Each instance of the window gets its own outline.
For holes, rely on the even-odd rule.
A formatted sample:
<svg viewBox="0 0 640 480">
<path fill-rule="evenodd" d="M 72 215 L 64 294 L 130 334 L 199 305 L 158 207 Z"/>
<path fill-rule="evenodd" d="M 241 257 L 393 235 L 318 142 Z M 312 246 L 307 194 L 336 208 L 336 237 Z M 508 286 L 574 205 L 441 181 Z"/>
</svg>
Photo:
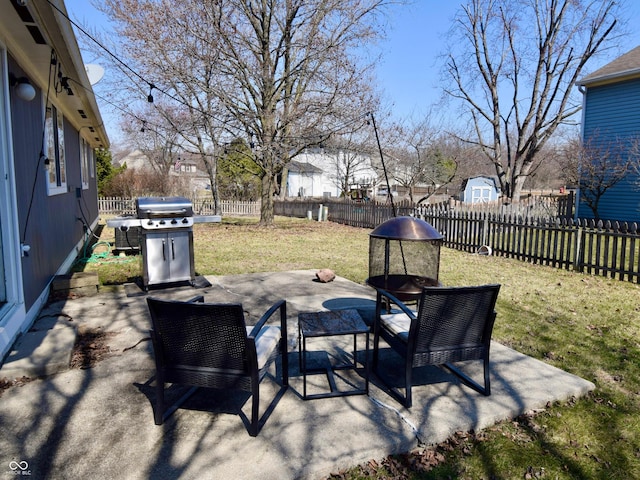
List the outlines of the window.
<svg viewBox="0 0 640 480">
<path fill-rule="evenodd" d="M 84 138 L 80 137 L 80 145 L 81 167 L 81 172 L 82 186 L 83 190 L 89 189 L 89 174 L 93 179 L 93 170 L 92 166 L 93 162 L 93 151 L 88 142 Z"/>
<path fill-rule="evenodd" d="M 64 125 L 63 116 L 53 104 L 48 104 L 46 110 L 46 132 L 45 139 L 46 143 L 45 150 L 48 161 L 46 166 L 48 175 L 47 176 L 48 194 L 53 195 L 67 192 L 64 135 Z"/>
</svg>

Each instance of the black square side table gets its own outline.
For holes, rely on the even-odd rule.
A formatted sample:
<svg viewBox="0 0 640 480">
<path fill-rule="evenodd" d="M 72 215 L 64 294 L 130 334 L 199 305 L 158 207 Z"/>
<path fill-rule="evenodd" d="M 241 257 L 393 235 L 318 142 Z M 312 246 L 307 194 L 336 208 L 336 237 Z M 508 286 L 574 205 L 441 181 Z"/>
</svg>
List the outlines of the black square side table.
<svg viewBox="0 0 640 480">
<path fill-rule="evenodd" d="M 298 318 L 298 338 L 300 346 L 300 354 L 299 359 L 300 369 L 303 374 L 303 400 L 354 395 L 369 395 L 369 328 L 362 319 L 356 309 L 347 309 L 345 310 L 327 311 L 307 313 L 299 313 Z M 335 336 L 353 335 L 353 364 L 339 365 L 330 365 L 325 368 L 307 368 L 307 339 Z M 357 338 L 358 334 L 364 334 L 366 343 L 365 356 L 363 364 L 365 371 L 365 388 L 342 391 L 338 391 L 333 375 L 334 371 L 344 369 L 357 369 Z M 330 392 L 307 395 L 307 373 L 326 373 L 330 388 Z"/>
</svg>

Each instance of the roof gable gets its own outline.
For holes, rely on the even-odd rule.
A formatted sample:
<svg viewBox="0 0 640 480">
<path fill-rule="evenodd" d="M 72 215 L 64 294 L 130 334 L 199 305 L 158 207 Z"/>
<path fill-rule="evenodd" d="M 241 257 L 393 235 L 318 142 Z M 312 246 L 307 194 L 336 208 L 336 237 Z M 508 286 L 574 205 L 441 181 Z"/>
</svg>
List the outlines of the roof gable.
<svg viewBox="0 0 640 480">
<path fill-rule="evenodd" d="M 307 174 L 322 173 L 322 169 L 319 168 L 309 163 L 305 162 L 290 161 L 288 164 L 288 168 L 289 172 L 296 173 Z"/>
</svg>

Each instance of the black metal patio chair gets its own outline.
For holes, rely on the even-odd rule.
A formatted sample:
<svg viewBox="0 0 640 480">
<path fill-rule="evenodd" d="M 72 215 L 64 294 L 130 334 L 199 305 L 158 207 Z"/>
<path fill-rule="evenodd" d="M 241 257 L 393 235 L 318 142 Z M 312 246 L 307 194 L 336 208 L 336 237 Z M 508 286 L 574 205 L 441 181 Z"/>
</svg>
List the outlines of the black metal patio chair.
<svg viewBox="0 0 640 480">
<path fill-rule="evenodd" d="M 418 301 L 417 312 L 409 309 L 405 304 L 389 293 L 381 289 L 377 289 L 376 311 L 374 327 L 374 341 L 373 370 L 377 373 L 380 337 L 384 339 L 390 347 L 402 356 L 404 360 L 405 395 L 381 378 L 394 397 L 409 409 L 412 404 L 412 374 L 414 368 L 429 365 L 443 366 L 461 379 L 463 383 L 486 396 L 490 395 L 489 358 L 491 337 L 496 314 L 494 308 L 501 285 L 494 284 L 481 286 L 459 287 L 424 287 Z M 482 359 L 484 371 L 484 386 L 482 386 L 451 363 Z M 388 305 L 399 307 L 389 311 L 384 307 Z"/>
<path fill-rule="evenodd" d="M 188 301 L 178 301 L 147 298 L 152 324 L 151 336 L 156 364 L 156 406 L 154 416 L 155 423 L 159 425 L 176 410 L 183 401 L 199 387 L 219 389 L 237 389 L 251 392 L 252 404 L 249 434 L 255 437 L 259 431 L 259 384 L 274 359 L 281 353 L 282 385 L 286 390 L 288 383 L 286 302 L 281 300 L 270 307 L 254 327 L 246 326 L 242 305 L 204 303 L 204 297 L 200 296 Z M 164 383 L 174 383 L 192 386 L 191 391 L 165 412 Z M 280 314 L 280 326 L 271 326 L 265 324 L 278 310 Z"/>
</svg>

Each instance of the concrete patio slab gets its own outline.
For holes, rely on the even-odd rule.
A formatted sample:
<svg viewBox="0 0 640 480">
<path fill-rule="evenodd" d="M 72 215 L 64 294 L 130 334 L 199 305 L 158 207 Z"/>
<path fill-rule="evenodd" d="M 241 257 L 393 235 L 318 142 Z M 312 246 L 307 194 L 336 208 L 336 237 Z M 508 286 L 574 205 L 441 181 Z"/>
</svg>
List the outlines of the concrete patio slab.
<svg viewBox="0 0 640 480">
<path fill-rule="evenodd" d="M 32 478 L 117 478 L 140 479 L 157 478 L 322 479 L 339 470 L 394 453 L 407 451 L 422 443 L 439 443 L 457 431 L 480 429 L 528 411 L 545 408 L 546 403 L 583 395 L 594 388 L 593 384 L 496 343 L 492 344 L 491 371 L 493 394 L 487 398 L 462 385 L 441 369 L 428 367 L 417 372 L 413 409 L 407 410 L 391 398 L 375 376 L 371 377 L 370 395 L 302 401 L 302 378 L 297 368 L 297 314 L 303 311 L 355 307 L 366 314 L 373 307 L 373 290 L 338 277 L 327 285 L 314 281 L 315 270 L 228 276 L 208 276 L 211 287 L 195 289 L 188 287 L 152 290 L 149 295 L 185 300 L 202 293 L 207 301 L 242 302 L 251 324 L 278 298 L 287 299 L 290 358 L 290 388 L 285 391 L 270 377 L 261 383 L 261 414 L 266 412 L 265 423 L 258 437 L 249 437 L 246 426 L 250 405 L 247 396 L 199 390 L 160 427 L 153 424 L 153 359 L 148 334 L 150 324 L 144 295 L 127 296 L 125 290 L 51 304 L 42 316 L 63 315 L 76 327 L 97 328 L 110 332 L 111 356 L 89 369 L 66 370 L 5 391 L 0 402 L 0 476 L 12 476 L 10 462 L 27 462 Z M 398 360 L 386 349 L 381 352 L 381 365 L 391 366 Z M 171 386 L 167 395 L 179 396 L 182 391 Z M 0 371 L 0 378 L 7 377 L 5 366 Z M 51 349 L 60 349 L 54 338 Z"/>
<path fill-rule="evenodd" d="M 74 325 L 68 324 L 64 318 L 60 321 L 53 322 L 45 318 L 43 323 L 48 327 L 29 331 L 22 336 L 7 357 L 0 371 L 0 378 L 4 377 L 13 379 L 24 376 L 31 377 L 37 377 L 49 375 L 68 370 L 72 352 L 76 339 L 76 329 Z"/>
</svg>

